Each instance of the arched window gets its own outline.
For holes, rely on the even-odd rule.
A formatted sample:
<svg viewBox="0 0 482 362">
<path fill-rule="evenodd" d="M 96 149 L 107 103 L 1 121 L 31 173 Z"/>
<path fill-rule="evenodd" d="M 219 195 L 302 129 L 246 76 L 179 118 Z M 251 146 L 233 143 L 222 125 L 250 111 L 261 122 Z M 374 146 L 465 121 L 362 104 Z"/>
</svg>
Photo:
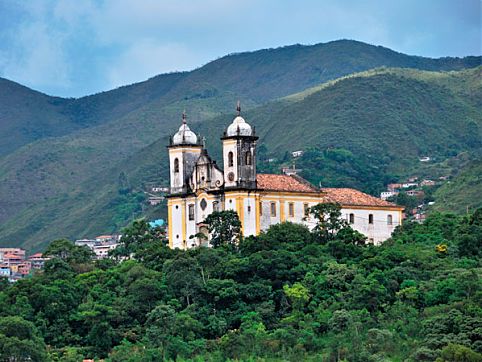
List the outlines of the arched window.
<svg viewBox="0 0 482 362">
<path fill-rule="evenodd" d="M 252 163 L 252 156 L 250 151 L 247 151 L 245 157 L 245 164 L 247 165 L 251 165 Z"/>
<path fill-rule="evenodd" d="M 393 223 L 393 219 L 392 215 L 387 215 L 387 225 L 392 225 Z"/>
<path fill-rule="evenodd" d="M 179 172 L 179 162 L 178 158 L 175 158 L 174 163 L 174 172 L 177 173 Z"/>
<path fill-rule="evenodd" d="M 228 167 L 232 167 L 233 165 L 233 152 L 230 151 L 228 154 Z"/>
<path fill-rule="evenodd" d="M 369 214 L 368 221 L 369 224 L 373 224 L 373 214 Z"/>
</svg>

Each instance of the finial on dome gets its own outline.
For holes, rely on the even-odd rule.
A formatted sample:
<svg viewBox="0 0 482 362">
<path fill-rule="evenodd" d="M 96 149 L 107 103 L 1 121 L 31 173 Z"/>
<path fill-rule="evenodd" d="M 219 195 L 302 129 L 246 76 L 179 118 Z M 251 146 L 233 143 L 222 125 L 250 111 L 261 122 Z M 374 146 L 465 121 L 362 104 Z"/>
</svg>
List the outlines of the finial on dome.
<svg viewBox="0 0 482 362">
<path fill-rule="evenodd" d="M 238 99 L 237 103 L 237 107 L 236 108 L 238 117 L 239 115 L 240 117 L 241 109 L 240 102 Z"/>
<path fill-rule="evenodd" d="M 186 121 L 186 111 L 184 110 L 182 114 L 182 123 L 184 124 L 188 123 Z"/>
</svg>

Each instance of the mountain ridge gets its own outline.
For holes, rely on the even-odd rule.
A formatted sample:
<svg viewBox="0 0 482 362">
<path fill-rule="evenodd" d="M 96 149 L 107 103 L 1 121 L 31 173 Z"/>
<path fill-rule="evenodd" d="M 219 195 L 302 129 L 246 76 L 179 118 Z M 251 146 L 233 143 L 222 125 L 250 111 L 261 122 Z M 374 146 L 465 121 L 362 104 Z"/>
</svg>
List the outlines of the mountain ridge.
<svg viewBox="0 0 482 362">
<path fill-rule="evenodd" d="M 298 92 L 315 85 L 348 74 L 382 66 L 397 67 L 408 67 L 431 70 L 454 70 L 481 65 L 481 56 L 431 58 L 407 55 L 382 47 L 351 40 L 338 40 L 330 42 L 307 45 L 294 45 L 232 54 L 219 58 L 189 72 L 176 72 L 157 75 L 144 81 L 78 98 L 62 98 L 48 95 L 32 90 L 38 96 L 45 98 L 43 104 L 23 106 L 22 97 L 4 99 L 7 92 L 0 86 L 0 136 L 0 157 L 27 143 L 46 137 L 54 137 L 74 133 L 79 130 L 104 124 L 142 107 L 145 103 L 166 95 L 170 99 L 183 98 L 185 89 L 189 89 L 195 84 L 208 82 L 215 90 L 232 92 L 249 102 L 259 103 Z M 18 109 L 31 109 L 35 115 L 17 113 L 14 118 L 5 116 L 9 113 L 9 105 Z M 51 119 L 55 121 L 50 127 L 47 121 Z"/>
</svg>

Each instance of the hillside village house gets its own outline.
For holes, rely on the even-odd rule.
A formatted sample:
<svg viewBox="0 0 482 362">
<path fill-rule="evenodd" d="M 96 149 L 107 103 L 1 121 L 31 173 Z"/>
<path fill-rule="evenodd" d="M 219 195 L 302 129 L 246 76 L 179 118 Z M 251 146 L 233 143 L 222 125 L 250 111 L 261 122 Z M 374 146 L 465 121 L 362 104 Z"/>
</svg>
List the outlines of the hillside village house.
<svg viewBox="0 0 482 362">
<path fill-rule="evenodd" d="M 13 282 L 31 273 L 32 269 L 39 269 L 43 268 L 45 262 L 49 258 L 44 258 L 41 253 L 34 254 L 26 258 L 25 250 L 20 248 L 0 248 L 0 277 L 6 277 Z"/>
<path fill-rule="evenodd" d="M 353 189 L 345 188 L 318 188 L 295 174 L 257 174 L 256 169 L 256 151 L 258 138 L 254 130 L 240 114 L 241 110 L 238 103 L 237 115 L 221 137 L 223 149 L 223 165 L 222 169 L 212 160 L 200 139 L 188 126 L 183 113 L 181 128 L 171 138 L 168 148 L 170 167 L 170 188 L 168 196 L 168 237 L 170 247 L 184 249 L 200 245 L 207 245 L 203 238 L 194 238 L 199 232 L 209 237 L 204 219 L 214 211 L 235 210 L 241 220 L 243 236 L 256 235 L 268 229 L 270 225 L 286 221 L 304 224 L 311 228 L 315 227 L 315 221 L 309 213 L 309 208 L 319 203 L 335 202 L 341 205 L 342 215 L 354 229 L 364 234 L 371 243 L 379 244 L 390 237 L 395 227 L 401 224 L 403 208 L 391 203 Z"/>
</svg>

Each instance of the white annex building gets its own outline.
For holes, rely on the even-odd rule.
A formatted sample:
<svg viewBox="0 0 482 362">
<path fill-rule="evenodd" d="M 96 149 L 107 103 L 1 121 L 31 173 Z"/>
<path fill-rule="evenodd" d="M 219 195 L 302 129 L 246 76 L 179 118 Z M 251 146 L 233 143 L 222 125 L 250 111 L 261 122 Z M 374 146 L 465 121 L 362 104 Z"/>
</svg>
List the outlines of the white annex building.
<svg viewBox="0 0 482 362">
<path fill-rule="evenodd" d="M 378 244 L 390 237 L 395 227 L 401 224 L 403 208 L 394 204 L 350 188 L 317 188 L 297 175 L 275 174 L 256 174 L 256 150 L 258 138 L 253 128 L 241 117 L 239 104 L 238 113 L 221 138 L 223 147 L 223 164 L 221 169 L 209 156 L 200 139 L 188 126 L 184 115 L 178 132 L 172 136 L 168 147 L 170 164 L 170 188 L 168 198 L 168 237 L 170 247 L 185 249 L 205 243 L 204 239 L 194 237 L 199 233 L 208 234 L 204 220 L 212 211 L 235 210 L 240 218 L 243 236 L 256 235 L 265 230 L 271 225 L 286 221 L 305 224 L 311 228 L 316 224 L 308 211 L 310 207 L 323 202 L 334 202 L 340 204 L 342 215 L 354 229 L 365 235 L 371 243 Z"/>
</svg>

